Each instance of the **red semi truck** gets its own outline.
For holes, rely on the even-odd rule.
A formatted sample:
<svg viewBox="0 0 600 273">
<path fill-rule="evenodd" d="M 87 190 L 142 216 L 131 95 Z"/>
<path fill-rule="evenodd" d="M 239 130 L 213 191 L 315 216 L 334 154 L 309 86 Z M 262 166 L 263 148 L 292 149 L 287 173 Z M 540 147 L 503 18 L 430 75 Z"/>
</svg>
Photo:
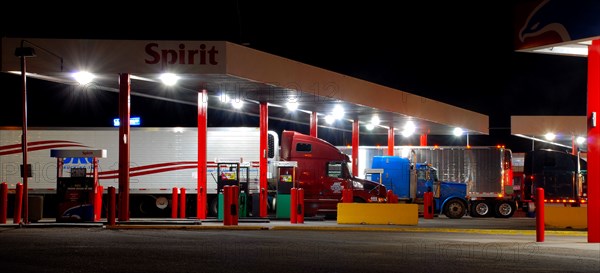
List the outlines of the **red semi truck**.
<svg viewBox="0 0 600 273">
<path fill-rule="evenodd" d="M 349 170 L 350 158 L 331 144 L 321 139 L 291 131 L 283 131 L 280 154 L 282 160 L 298 162 L 297 176 L 296 180 L 299 187 L 305 189 L 305 214 L 310 216 L 315 215 L 333 216 L 337 210 L 337 204 L 341 199 L 343 189 L 353 188 L 353 202 L 385 202 L 386 190 L 385 186 L 375 182 L 354 177 Z"/>
</svg>

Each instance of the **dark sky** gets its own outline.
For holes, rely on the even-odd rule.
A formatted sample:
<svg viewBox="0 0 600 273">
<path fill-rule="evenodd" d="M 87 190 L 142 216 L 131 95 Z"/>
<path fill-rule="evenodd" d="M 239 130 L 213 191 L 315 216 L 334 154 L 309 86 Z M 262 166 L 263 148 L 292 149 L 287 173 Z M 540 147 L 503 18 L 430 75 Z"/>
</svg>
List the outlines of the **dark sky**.
<svg viewBox="0 0 600 273">
<path fill-rule="evenodd" d="M 513 1 L 418 1 L 394 3 L 387 1 L 325 3 L 306 1 L 259 3 L 228 1 L 216 4 L 197 3 L 201 8 L 186 7 L 182 4 L 164 3 L 159 6 L 138 6 L 134 9 L 123 11 L 112 5 L 99 6 L 78 14 L 56 5 L 36 8 L 46 12 L 36 16 L 26 16 L 25 22 L 19 25 L 1 18 L 2 36 L 53 38 L 161 39 L 186 40 L 226 40 L 238 43 L 246 43 L 251 47 L 277 55 L 381 84 L 488 115 L 490 119 L 490 137 L 472 137 L 472 145 L 493 145 L 501 142 L 520 150 L 529 145 L 510 136 L 510 115 L 585 115 L 587 62 L 585 58 L 518 53 L 513 51 Z M 10 117 L 12 112 L 3 109 L 0 125 L 10 125 L 21 117 Z M 15 79 L 2 75 L 2 93 L 12 92 L 5 83 L 14 83 Z M 61 89 L 61 86 L 37 87 L 33 82 L 32 93 L 37 88 L 46 90 Z M 62 95 L 72 102 L 85 99 L 71 97 L 67 93 Z M 101 95 L 95 99 L 110 101 L 110 95 Z M 84 27 L 84 31 L 74 30 L 73 25 Z M 105 106 L 116 113 L 116 105 Z M 11 100 L 20 99 L 12 94 Z"/>
</svg>

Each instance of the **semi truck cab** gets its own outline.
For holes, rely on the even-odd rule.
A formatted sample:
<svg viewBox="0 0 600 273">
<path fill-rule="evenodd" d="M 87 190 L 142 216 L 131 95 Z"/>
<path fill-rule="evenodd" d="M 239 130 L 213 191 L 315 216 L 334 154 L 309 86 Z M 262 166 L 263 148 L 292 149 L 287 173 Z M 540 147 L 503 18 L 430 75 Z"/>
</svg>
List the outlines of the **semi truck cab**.
<svg viewBox="0 0 600 273">
<path fill-rule="evenodd" d="M 320 215 L 333 216 L 337 213 L 337 204 L 341 201 L 343 189 L 353 189 L 353 202 L 385 202 L 386 187 L 374 182 L 353 177 L 348 168 L 350 161 L 349 157 L 334 146 L 327 142 L 318 138 L 291 131 L 283 131 L 280 154 L 283 161 L 298 161 L 297 178 L 297 186 L 304 189 L 305 199 L 305 216 L 312 216 Z"/>
</svg>

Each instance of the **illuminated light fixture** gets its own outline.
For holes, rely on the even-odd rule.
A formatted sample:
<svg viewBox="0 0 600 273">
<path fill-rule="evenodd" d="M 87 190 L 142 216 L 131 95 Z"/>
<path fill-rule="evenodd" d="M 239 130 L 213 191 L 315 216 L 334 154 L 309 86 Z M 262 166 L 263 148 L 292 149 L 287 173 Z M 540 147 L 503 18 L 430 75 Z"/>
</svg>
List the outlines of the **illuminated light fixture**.
<svg viewBox="0 0 600 273">
<path fill-rule="evenodd" d="M 375 125 L 379 125 L 380 124 L 380 120 L 378 116 L 373 116 L 371 120 L 371 124 Z"/>
<path fill-rule="evenodd" d="M 416 128 L 416 127 L 413 121 L 406 121 L 408 122 L 404 125 L 403 130 L 401 133 L 404 137 L 408 137 L 412 135 L 415 132 Z"/>
<path fill-rule="evenodd" d="M 586 138 L 581 136 L 578 136 L 576 139 L 576 143 L 579 145 L 583 144 L 586 140 Z"/>
<path fill-rule="evenodd" d="M 163 83 L 164 84 L 168 86 L 174 86 L 180 78 L 180 77 L 172 73 L 163 73 L 159 78 Z"/>
<path fill-rule="evenodd" d="M 297 110 L 299 105 L 298 102 L 288 102 L 287 101 L 286 106 L 289 111 L 293 111 Z"/>
<path fill-rule="evenodd" d="M 229 96 L 225 93 L 224 92 L 219 95 L 219 100 L 223 103 L 228 103 L 230 100 Z"/>
<path fill-rule="evenodd" d="M 342 106 L 340 105 L 336 105 L 333 110 L 332 113 L 333 118 L 337 120 L 344 118 L 345 112 Z"/>
<path fill-rule="evenodd" d="M 546 133 L 544 136 L 546 140 L 551 141 L 555 139 L 556 137 L 557 136 L 553 133 L 549 132 L 550 133 Z"/>
<path fill-rule="evenodd" d="M 334 117 L 331 115 L 326 115 L 325 118 L 325 122 L 328 124 L 333 124 L 335 121 L 335 117 Z"/>
<path fill-rule="evenodd" d="M 366 127 L 366 129 L 371 131 L 372 130 L 374 129 L 375 125 L 372 123 L 367 123 L 365 127 Z"/>
<path fill-rule="evenodd" d="M 459 136 L 461 136 L 464 132 L 462 128 L 458 127 L 456 127 L 455 129 L 454 127 L 453 134 L 458 137 Z"/>
<path fill-rule="evenodd" d="M 91 73 L 86 71 L 82 71 L 78 72 L 72 73 L 72 77 L 81 85 L 85 85 L 91 83 L 95 77 L 96 76 Z"/>
<path fill-rule="evenodd" d="M 241 109 L 243 106 L 244 102 L 241 100 L 235 100 L 231 102 L 232 106 L 236 109 Z"/>
<path fill-rule="evenodd" d="M 182 133 L 184 132 L 184 128 L 180 127 L 175 127 L 174 129 L 173 127 L 173 132 L 176 133 Z"/>
</svg>

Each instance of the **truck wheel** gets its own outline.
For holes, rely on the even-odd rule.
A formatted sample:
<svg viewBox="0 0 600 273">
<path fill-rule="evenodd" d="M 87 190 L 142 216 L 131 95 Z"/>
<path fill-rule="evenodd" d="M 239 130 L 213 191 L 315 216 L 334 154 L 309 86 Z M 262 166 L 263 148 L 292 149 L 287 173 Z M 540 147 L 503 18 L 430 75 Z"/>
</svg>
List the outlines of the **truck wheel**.
<svg viewBox="0 0 600 273">
<path fill-rule="evenodd" d="M 465 204 L 461 201 L 457 199 L 455 199 L 448 201 L 444 206 L 444 214 L 449 218 L 454 219 L 458 219 L 462 218 L 465 213 Z"/>
<path fill-rule="evenodd" d="M 511 217 L 514 213 L 516 209 L 514 204 L 513 202 L 509 202 L 503 201 L 504 202 L 497 203 L 495 207 L 495 217 L 500 218 L 507 218 Z"/>
<path fill-rule="evenodd" d="M 472 217 L 485 217 L 489 215 L 491 210 L 490 206 L 487 202 L 483 201 L 476 201 L 472 203 L 470 213 Z"/>
</svg>

